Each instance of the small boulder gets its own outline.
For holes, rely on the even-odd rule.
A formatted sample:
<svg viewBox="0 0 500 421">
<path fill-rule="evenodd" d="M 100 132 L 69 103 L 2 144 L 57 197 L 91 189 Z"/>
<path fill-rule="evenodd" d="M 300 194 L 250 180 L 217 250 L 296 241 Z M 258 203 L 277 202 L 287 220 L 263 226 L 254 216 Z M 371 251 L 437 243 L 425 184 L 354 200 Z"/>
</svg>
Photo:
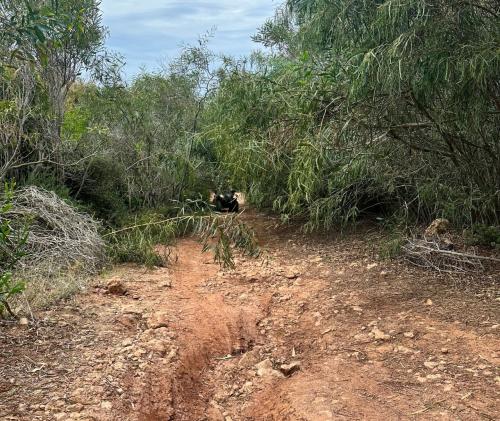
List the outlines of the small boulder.
<svg viewBox="0 0 500 421">
<path fill-rule="evenodd" d="M 415 352 L 411 349 L 407 347 L 399 345 L 393 350 L 397 353 L 408 354 L 414 353 Z"/>
<path fill-rule="evenodd" d="M 131 338 L 127 338 L 122 341 L 122 346 L 124 347 L 128 347 L 132 345 L 133 345 L 133 339 Z"/>
<path fill-rule="evenodd" d="M 250 381 L 248 381 L 241 387 L 240 392 L 243 393 L 247 393 L 247 394 L 252 392 L 253 390 L 253 383 Z"/>
<path fill-rule="evenodd" d="M 106 287 L 106 291 L 108 294 L 117 295 L 126 295 L 128 292 L 122 281 L 117 279 L 112 279 L 107 283 Z"/>
<path fill-rule="evenodd" d="M 367 342 L 370 340 L 370 336 L 368 334 L 364 333 L 359 333 L 353 336 L 353 338 L 357 341 L 363 343 L 363 342 Z"/>
<path fill-rule="evenodd" d="M 291 376 L 295 372 L 300 370 L 301 366 L 301 365 L 300 361 L 295 361 L 288 364 L 282 364 L 280 367 L 280 371 L 287 377 Z"/>
<path fill-rule="evenodd" d="M 424 233 L 425 237 L 435 237 L 445 233 L 449 231 L 450 222 L 446 219 L 442 218 L 438 218 L 433 221 L 427 228 Z"/>
<path fill-rule="evenodd" d="M 153 315 L 147 320 L 147 327 L 150 329 L 156 329 L 164 327 L 168 327 L 169 323 L 168 315 L 164 313 L 157 313 Z"/>
<path fill-rule="evenodd" d="M 124 314 L 117 316 L 115 320 L 118 324 L 126 328 L 130 329 L 134 329 L 137 327 L 138 321 L 137 319 L 134 315 L 130 314 Z"/>
<path fill-rule="evenodd" d="M 260 356 L 260 348 L 261 347 L 257 346 L 251 350 L 243 354 L 238 362 L 238 366 L 241 367 L 249 367 L 253 366 L 258 363 L 261 357 Z"/>
<path fill-rule="evenodd" d="M 105 410 L 111 410 L 113 408 L 113 404 L 109 401 L 102 401 L 101 404 L 101 408 Z"/>
<path fill-rule="evenodd" d="M 272 363 L 269 359 L 266 359 L 255 365 L 255 367 L 257 371 L 257 375 L 260 377 L 284 377 L 284 376 L 281 372 L 274 369 Z"/>
<path fill-rule="evenodd" d="M 155 352 L 163 356 L 164 355 L 166 354 L 169 348 L 169 346 L 168 342 L 156 339 L 153 339 L 146 343 L 145 346 L 149 351 Z"/>
<path fill-rule="evenodd" d="M 300 276 L 300 273 L 298 271 L 294 270 L 287 270 L 284 275 L 286 278 L 291 280 L 296 279 Z"/>
<path fill-rule="evenodd" d="M 443 250 L 451 251 L 455 249 L 455 246 L 451 239 L 445 238 L 441 240 L 439 246 L 440 249 Z"/>
<path fill-rule="evenodd" d="M 433 369 L 437 367 L 439 364 L 438 362 L 432 361 L 425 361 L 424 364 L 425 367 L 429 369 Z"/>
</svg>

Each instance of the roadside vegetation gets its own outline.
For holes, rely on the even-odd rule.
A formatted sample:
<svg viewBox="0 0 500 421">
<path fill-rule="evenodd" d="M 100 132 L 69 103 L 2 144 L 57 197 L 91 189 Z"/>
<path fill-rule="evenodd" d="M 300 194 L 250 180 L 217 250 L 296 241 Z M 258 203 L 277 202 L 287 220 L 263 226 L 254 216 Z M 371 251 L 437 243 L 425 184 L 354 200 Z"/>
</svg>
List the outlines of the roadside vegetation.
<svg viewBox="0 0 500 421">
<path fill-rule="evenodd" d="M 235 182 L 242 183 L 250 198 L 259 205 L 270 206 L 287 217 L 305 216 L 310 228 L 330 228 L 334 225 L 352 223 L 366 213 L 401 217 L 404 223 L 428 222 L 437 217 L 447 218 L 457 227 L 467 227 L 477 223 L 498 225 L 500 204 L 500 117 L 499 53 L 500 37 L 498 6 L 494 1 L 469 2 L 453 1 L 290 1 L 277 10 L 275 18 L 265 23 L 255 39 L 272 49 L 274 54 L 255 57 L 251 68 L 240 66 L 224 79 L 207 112 L 210 130 L 206 132 L 212 141 L 217 161 Z"/>
<path fill-rule="evenodd" d="M 469 244 L 500 248 L 500 8 L 496 1 L 417 0 L 405 1 L 289 0 L 277 8 L 275 17 L 264 23 L 253 39 L 268 50 L 240 60 L 214 55 L 209 48 L 210 35 L 201 36 L 199 44 L 185 48 L 179 57 L 154 74 L 144 72 L 128 83 L 121 76 L 122 59 L 105 49 L 106 32 L 97 0 L 0 0 L 0 183 L 5 184 L 0 193 L 0 312 L 17 313 L 7 303 L 26 289 L 24 302 L 44 305 L 70 293 L 111 262 L 133 262 L 152 266 L 168 264 L 168 245 L 178 236 L 194 232 L 222 264 L 232 265 L 231 249 L 236 246 L 251 254 L 258 253 L 251 231 L 235 218 L 213 214 L 209 203 L 211 191 L 233 187 L 245 192 L 251 205 L 278 213 L 284 221 L 300 221 L 308 231 L 345 227 L 372 216 L 394 233 L 386 247 L 389 257 L 400 252 L 401 237 L 418 225 L 445 217 Z M 39 270 L 55 260 L 61 264 L 50 273 Z M 71 260 L 68 246 L 80 257 Z"/>
</svg>

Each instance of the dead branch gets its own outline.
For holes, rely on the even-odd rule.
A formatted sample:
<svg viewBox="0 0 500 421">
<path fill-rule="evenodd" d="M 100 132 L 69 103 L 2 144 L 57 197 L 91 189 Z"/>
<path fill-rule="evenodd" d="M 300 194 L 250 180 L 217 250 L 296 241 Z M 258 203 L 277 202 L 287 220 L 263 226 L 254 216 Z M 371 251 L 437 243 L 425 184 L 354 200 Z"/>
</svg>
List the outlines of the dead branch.
<svg viewBox="0 0 500 421">
<path fill-rule="evenodd" d="M 99 233 L 100 224 L 88 215 L 80 212 L 53 193 L 36 187 L 27 187 L 16 192 L 12 209 L 6 216 L 15 224 L 21 224 L 25 221 L 31 222 L 26 247 L 27 254 L 20 260 L 20 271 L 25 272 L 35 272 L 39 275 L 50 276 L 69 269 L 88 274 L 94 274 L 101 268 L 105 260 L 105 244 Z"/>
<path fill-rule="evenodd" d="M 402 253 L 404 258 L 411 263 L 417 266 L 445 272 L 478 272 L 484 270 L 484 268 L 481 261 L 487 260 L 499 262 L 498 259 L 466 253 L 462 253 L 441 248 L 439 242 L 426 239 L 410 238 L 402 247 Z"/>
</svg>

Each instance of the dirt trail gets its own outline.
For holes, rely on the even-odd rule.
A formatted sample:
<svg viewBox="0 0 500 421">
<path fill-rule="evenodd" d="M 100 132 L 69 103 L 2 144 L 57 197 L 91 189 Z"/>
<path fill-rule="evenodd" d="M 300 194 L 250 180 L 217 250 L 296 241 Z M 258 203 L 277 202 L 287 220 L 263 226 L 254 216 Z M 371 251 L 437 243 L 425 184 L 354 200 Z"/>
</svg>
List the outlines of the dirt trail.
<svg viewBox="0 0 500 421">
<path fill-rule="evenodd" d="M 238 257 L 235 271 L 221 271 L 195 240 L 183 239 L 177 246 L 178 261 L 169 268 L 151 270 L 123 265 L 97 282 L 94 288 L 40 315 L 38 323 L 28 328 L 4 324 L 0 327 L 0 420 L 328 420 L 347 419 L 388 420 L 410 419 L 497 420 L 500 382 L 499 270 L 470 279 L 440 276 L 398 263 L 379 261 L 369 246 L 378 234 L 367 230 L 343 239 L 303 237 L 298 230 L 277 228 L 273 218 L 249 213 L 245 218 L 257 231 L 265 253 L 257 260 Z M 115 285 L 114 293 L 109 293 L 109 284 Z"/>
</svg>

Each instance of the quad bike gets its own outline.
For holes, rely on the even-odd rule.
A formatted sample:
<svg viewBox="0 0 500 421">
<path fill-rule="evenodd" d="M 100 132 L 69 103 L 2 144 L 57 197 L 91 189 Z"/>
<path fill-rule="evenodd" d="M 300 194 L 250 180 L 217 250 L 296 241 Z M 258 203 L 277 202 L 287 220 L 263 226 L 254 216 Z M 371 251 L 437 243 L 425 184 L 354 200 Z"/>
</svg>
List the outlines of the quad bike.
<svg viewBox="0 0 500 421">
<path fill-rule="evenodd" d="M 229 192 L 224 194 L 216 194 L 213 202 L 217 211 L 220 212 L 239 212 L 239 204 L 237 198 L 236 191 L 233 190 Z"/>
</svg>

